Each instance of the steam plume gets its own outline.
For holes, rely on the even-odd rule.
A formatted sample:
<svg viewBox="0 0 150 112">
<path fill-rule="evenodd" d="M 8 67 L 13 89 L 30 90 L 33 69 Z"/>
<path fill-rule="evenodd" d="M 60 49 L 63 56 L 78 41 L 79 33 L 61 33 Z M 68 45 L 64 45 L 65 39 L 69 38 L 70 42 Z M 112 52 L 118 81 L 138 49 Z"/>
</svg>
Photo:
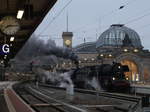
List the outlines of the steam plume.
<svg viewBox="0 0 150 112">
<path fill-rule="evenodd" d="M 56 59 L 57 61 L 56 57 L 58 57 L 73 60 L 71 61 L 77 62 L 78 58 L 72 51 L 72 50 L 68 48 L 64 48 L 58 47 L 56 46 L 55 42 L 50 39 L 49 39 L 46 41 L 45 41 L 42 39 L 38 38 L 34 35 L 33 35 L 24 46 L 20 52 L 19 52 L 15 58 L 16 60 L 20 61 L 24 60 L 25 63 L 29 63 L 33 60 L 44 60 L 43 63 L 48 61 L 45 61 L 47 60 L 45 59 L 50 60 L 51 57 L 53 60 L 55 56 L 55 61 L 53 62 L 57 62 Z M 54 56 L 51 56 L 52 55 Z"/>
</svg>

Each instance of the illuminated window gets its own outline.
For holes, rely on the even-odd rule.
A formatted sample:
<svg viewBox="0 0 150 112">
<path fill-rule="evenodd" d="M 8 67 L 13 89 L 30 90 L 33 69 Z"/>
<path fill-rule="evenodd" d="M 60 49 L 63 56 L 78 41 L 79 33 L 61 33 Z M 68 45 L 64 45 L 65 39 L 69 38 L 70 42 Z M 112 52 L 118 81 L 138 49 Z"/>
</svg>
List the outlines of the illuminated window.
<svg viewBox="0 0 150 112">
<path fill-rule="evenodd" d="M 134 52 L 138 52 L 138 49 L 134 49 Z"/>
<path fill-rule="evenodd" d="M 128 52 L 128 49 L 124 49 L 124 52 Z"/>
<path fill-rule="evenodd" d="M 112 57 L 112 54 L 109 54 L 109 57 Z"/>
<path fill-rule="evenodd" d="M 96 59 L 93 58 L 90 60 L 94 61 Z"/>
<path fill-rule="evenodd" d="M 99 56 L 103 57 L 105 55 L 102 54 Z"/>
<path fill-rule="evenodd" d="M 84 58 L 85 61 L 87 61 L 87 58 Z"/>
</svg>

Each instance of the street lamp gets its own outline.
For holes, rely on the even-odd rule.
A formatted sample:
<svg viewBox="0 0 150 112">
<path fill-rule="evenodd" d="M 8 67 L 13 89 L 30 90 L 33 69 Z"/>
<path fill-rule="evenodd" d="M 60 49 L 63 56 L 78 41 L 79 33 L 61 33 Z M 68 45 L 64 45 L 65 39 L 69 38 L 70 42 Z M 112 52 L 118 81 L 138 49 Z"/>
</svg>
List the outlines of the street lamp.
<svg viewBox="0 0 150 112">
<path fill-rule="evenodd" d="M 119 10 L 123 9 L 125 6 L 126 5 L 123 5 L 119 7 Z"/>
</svg>

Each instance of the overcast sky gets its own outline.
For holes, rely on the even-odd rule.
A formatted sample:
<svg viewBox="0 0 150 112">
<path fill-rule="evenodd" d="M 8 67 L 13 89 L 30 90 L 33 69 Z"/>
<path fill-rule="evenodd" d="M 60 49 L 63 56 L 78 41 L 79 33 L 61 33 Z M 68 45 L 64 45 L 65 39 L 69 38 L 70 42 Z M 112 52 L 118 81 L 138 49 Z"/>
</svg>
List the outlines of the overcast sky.
<svg viewBox="0 0 150 112">
<path fill-rule="evenodd" d="M 58 0 L 58 1 L 52 9 L 45 18 L 44 20 L 35 33 L 37 35 L 43 35 L 42 39 L 50 38 L 54 40 L 55 40 L 56 44 L 60 46 L 62 46 L 62 38 L 61 36 L 63 31 L 66 31 L 66 16 L 68 11 L 69 19 L 69 31 L 71 31 L 74 33 L 73 42 L 73 46 L 75 46 L 81 43 L 83 43 L 85 36 L 86 42 L 96 41 L 96 40 L 102 32 L 109 28 L 111 24 L 118 24 L 118 23 L 122 24 L 129 23 L 125 25 L 130 28 L 135 30 L 140 35 L 142 43 L 145 48 L 146 49 L 150 49 L 150 0 L 73 0 L 67 8 L 66 7 L 59 16 L 57 16 L 59 13 L 63 8 L 70 0 Z M 119 10 L 119 7 L 123 5 L 125 5 L 124 9 Z"/>
</svg>

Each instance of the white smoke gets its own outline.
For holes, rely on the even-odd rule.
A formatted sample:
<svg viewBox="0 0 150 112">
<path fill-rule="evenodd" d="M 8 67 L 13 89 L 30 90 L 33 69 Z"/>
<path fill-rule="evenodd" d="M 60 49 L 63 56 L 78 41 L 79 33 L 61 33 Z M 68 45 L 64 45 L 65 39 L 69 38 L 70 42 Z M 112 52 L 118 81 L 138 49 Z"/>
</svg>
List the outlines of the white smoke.
<svg viewBox="0 0 150 112">
<path fill-rule="evenodd" d="M 65 87 L 66 83 L 71 84 L 69 85 L 73 85 L 73 83 L 71 79 L 71 75 L 73 74 L 73 70 L 69 70 L 71 71 L 63 73 L 60 74 L 61 82 L 59 86 L 61 87 Z"/>
<path fill-rule="evenodd" d="M 45 70 L 41 68 L 37 68 L 33 69 L 33 70 L 36 75 L 42 79 L 42 77 L 47 78 L 44 80 L 49 81 L 52 83 L 58 82 L 58 86 L 61 87 L 65 87 L 66 83 L 67 84 L 73 85 L 73 83 L 71 79 L 71 75 L 73 74 L 73 70 L 67 71 L 69 72 L 62 73 L 55 71 L 51 71 Z"/>
<path fill-rule="evenodd" d="M 34 71 L 42 81 L 44 84 L 46 80 L 47 81 L 50 81 L 52 83 L 57 85 L 57 86 L 66 88 L 66 93 L 70 95 L 73 95 L 74 93 L 74 85 L 71 79 L 71 75 L 72 75 L 74 71 L 72 70 L 68 71 L 70 72 L 61 73 L 54 71 L 52 72 L 39 68 L 35 70 Z"/>
<path fill-rule="evenodd" d="M 92 86 L 95 90 L 102 90 L 102 89 L 97 78 L 96 77 L 92 77 L 92 80 L 88 80 L 87 83 Z"/>
</svg>

